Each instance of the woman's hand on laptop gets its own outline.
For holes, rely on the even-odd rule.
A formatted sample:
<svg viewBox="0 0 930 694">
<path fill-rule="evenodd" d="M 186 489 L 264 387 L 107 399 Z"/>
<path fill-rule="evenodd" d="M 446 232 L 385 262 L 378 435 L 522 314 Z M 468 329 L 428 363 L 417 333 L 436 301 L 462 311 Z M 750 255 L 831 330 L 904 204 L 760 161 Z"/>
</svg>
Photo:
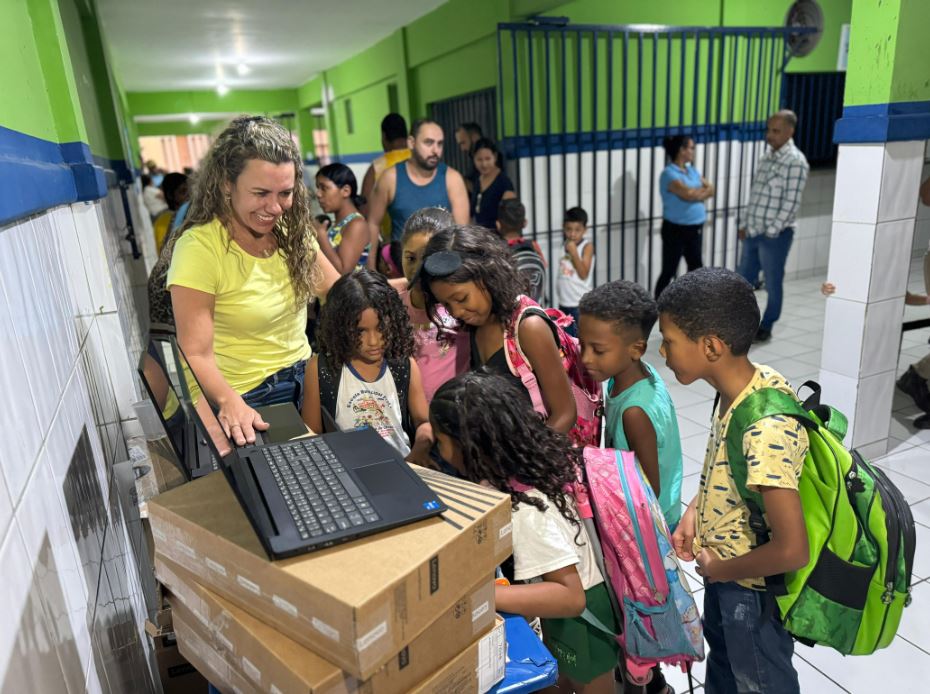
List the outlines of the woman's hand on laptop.
<svg viewBox="0 0 930 694">
<path fill-rule="evenodd" d="M 226 436 L 238 446 L 255 443 L 256 438 L 255 431 L 264 431 L 269 428 L 269 424 L 265 422 L 257 411 L 246 404 L 242 397 L 237 394 L 221 405 L 217 418 L 222 429 Z"/>
</svg>

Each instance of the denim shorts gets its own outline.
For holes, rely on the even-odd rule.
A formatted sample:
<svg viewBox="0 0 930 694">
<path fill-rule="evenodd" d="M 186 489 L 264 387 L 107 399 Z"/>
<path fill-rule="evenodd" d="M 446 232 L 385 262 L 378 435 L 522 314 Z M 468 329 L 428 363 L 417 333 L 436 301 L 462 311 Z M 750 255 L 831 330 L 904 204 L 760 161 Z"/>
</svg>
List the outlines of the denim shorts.
<svg viewBox="0 0 930 694">
<path fill-rule="evenodd" d="M 290 366 L 280 370 L 269 376 L 261 383 L 241 396 L 246 404 L 253 408 L 283 403 L 292 403 L 300 411 L 302 404 L 306 361 L 302 360 Z"/>
<path fill-rule="evenodd" d="M 709 694 L 800 694 L 798 677 L 792 663 L 793 640 L 780 623 L 774 597 L 763 591 L 756 591 L 731 582 L 706 584 L 704 606 L 704 634 L 709 646 L 706 675 L 705 690 Z"/>
</svg>

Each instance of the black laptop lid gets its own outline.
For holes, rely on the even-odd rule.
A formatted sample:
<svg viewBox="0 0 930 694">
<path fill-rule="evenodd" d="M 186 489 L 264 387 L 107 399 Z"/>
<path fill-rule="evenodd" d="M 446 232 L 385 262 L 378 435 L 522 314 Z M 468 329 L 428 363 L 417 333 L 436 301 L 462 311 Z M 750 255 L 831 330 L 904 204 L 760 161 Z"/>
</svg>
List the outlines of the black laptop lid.
<svg viewBox="0 0 930 694">
<path fill-rule="evenodd" d="M 177 380 L 185 382 L 181 391 L 181 398 L 187 412 L 206 441 L 250 521 L 263 542 L 277 532 L 258 484 L 250 467 L 241 461 L 235 445 L 224 432 L 211 407 L 204 396 L 198 380 L 174 337 L 170 336 L 171 351 L 177 368 Z"/>
<path fill-rule="evenodd" d="M 188 479 L 213 469 L 211 457 L 207 452 L 205 437 L 198 434 L 198 427 L 192 415 L 191 390 L 189 383 L 193 381 L 192 377 L 182 378 L 183 370 L 179 365 L 171 335 L 153 332 L 150 338 L 147 350 L 141 355 L 138 369 L 141 379 L 179 461 L 185 469 L 185 474 Z M 203 403 L 200 408 L 204 417 L 215 421 L 212 411 Z"/>
</svg>

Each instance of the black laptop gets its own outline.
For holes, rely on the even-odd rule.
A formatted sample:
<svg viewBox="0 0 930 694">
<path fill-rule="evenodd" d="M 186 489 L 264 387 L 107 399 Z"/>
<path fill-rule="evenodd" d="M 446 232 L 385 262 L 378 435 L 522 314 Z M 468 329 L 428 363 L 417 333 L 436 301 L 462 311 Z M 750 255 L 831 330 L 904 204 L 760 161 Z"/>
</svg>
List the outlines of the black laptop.
<svg viewBox="0 0 930 694">
<path fill-rule="evenodd" d="M 365 428 L 329 433 L 288 442 L 237 447 L 228 440 L 217 443 L 209 434 L 199 414 L 185 393 L 185 411 L 191 414 L 200 432 L 220 462 L 220 466 L 270 558 L 280 559 L 334 545 L 441 514 L 446 508 L 439 498 L 404 461 L 402 456 L 374 430 Z M 178 367 L 193 374 L 173 337 L 171 342 Z M 229 452 L 220 456 L 219 448 Z"/>
<path fill-rule="evenodd" d="M 190 399 L 189 393 L 184 397 L 187 386 L 183 378 L 179 378 L 179 370 L 174 359 L 169 337 L 153 334 L 148 344 L 148 349 L 142 353 L 137 369 L 144 387 L 157 413 L 177 460 L 178 467 L 187 480 L 195 479 L 220 469 L 205 437 L 200 434 L 193 418 L 185 410 Z"/>
</svg>

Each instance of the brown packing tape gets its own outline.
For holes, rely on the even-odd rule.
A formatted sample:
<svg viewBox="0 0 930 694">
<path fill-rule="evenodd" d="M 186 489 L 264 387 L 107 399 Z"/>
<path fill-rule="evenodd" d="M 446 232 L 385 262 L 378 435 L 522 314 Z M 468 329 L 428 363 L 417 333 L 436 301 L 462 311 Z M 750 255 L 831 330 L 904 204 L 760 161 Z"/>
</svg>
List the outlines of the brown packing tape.
<svg viewBox="0 0 930 694">
<path fill-rule="evenodd" d="M 503 677 L 505 665 L 504 621 L 496 617 L 494 627 L 452 656 L 434 672 L 416 684 L 406 685 L 399 682 L 394 687 L 383 690 L 389 694 L 484 694 Z M 273 684 L 266 686 L 258 685 L 242 671 L 239 663 L 210 648 L 208 633 L 204 626 L 188 614 L 183 605 L 179 605 L 176 618 L 179 650 L 207 679 L 224 691 L 251 694 L 255 692 L 267 692 L 271 694 L 305 694 L 306 689 L 285 689 Z M 358 691 L 367 694 L 371 692 L 366 682 Z M 330 689 L 334 694 L 344 689 Z"/>
<path fill-rule="evenodd" d="M 170 561 L 159 558 L 156 563 L 156 573 L 173 594 L 170 600 L 175 610 L 184 611 L 186 621 L 198 628 L 209 645 L 257 686 L 265 691 L 302 692 L 310 694 L 350 694 L 361 691 L 367 694 L 384 694 L 407 690 L 442 665 L 451 660 L 480 634 L 490 629 L 494 621 L 494 585 L 489 577 L 465 593 L 458 602 L 367 681 L 360 682 L 325 660 L 199 584 L 194 576 Z"/>
<path fill-rule="evenodd" d="M 197 576 L 202 584 L 361 679 L 367 679 L 460 598 L 462 586 L 475 584 L 511 554 L 510 498 L 496 491 L 430 471 L 417 469 L 450 509 L 441 516 L 289 560 L 270 562 L 224 477 L 218 472 L 156 497 L 148 505 L 157 555 L 173 561 Z"/>
</svg>

